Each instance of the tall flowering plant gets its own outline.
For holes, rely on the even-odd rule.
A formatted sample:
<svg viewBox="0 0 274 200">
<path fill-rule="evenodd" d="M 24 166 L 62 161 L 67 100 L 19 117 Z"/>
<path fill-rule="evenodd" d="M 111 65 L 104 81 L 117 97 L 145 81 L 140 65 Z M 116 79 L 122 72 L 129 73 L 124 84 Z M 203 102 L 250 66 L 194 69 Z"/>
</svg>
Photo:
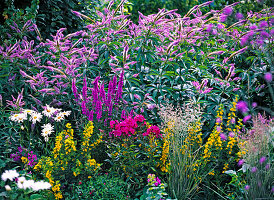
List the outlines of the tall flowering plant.
<svg viewBox="0 0 274 200">
<path fill-rule="evenodd" d="M 111 130 L 109 133 L 109 138 L 106 139 L 108 149 L 109 161 L 112 165 L 111 170 L 115 171 L 127 180 L 128 180 L 131 188 L 131 192 L 135 191 L 142 188 L 146 182 L 145 178 L 147 172 L 151 172 L 157 168 L 161 154 L 162 136 L 161 132 L 158 126 L 152 125 L 146 122 L 146 120 L 143 115 L 138 115 L 134 116 L 129 116 L 124 119 L 120 121 L 116 120 L 114 121 L 110 121 L 110 126 Z"/>
</svg>

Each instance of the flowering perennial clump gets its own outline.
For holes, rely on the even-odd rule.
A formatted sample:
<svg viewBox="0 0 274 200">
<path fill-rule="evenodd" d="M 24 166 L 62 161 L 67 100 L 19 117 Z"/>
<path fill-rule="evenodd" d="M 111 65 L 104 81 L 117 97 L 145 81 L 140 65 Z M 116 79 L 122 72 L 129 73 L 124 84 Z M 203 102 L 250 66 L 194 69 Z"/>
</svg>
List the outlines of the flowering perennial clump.
<svg viewBox="0 0 274 200">
<path fill-rule="evenodd" d="M 131 117 L 127 117 L 124 121 L 118 122 L 117 120 L 115 121 L 110 121 L 110 126 L 113 130 L 114 129 L 111 133 L 110 131 L 110 136 L 112 135 L 116 137 L 125 136 L 129 137 L 132 136 L 137 136 L 135 135 L 140 133 L 136 129 L 145 128 L 144 132 L 141 134 L 144 136 L 155 136 L 156 138 L 161 137 L 161 135 L 160 130 L 158 126 L 154 126 L 148 125 L 148 128 L 146 128 L 147 123 L 144 118 L 143 115 L 137 115 L 133 118 Z"/>
<path fill-rule="evenodd" d="M 26 167 L 28 166 L 33 167 L 35 166 L 37 162 L 37 158 L 36 154 L 33 153 L 33 151 L 29 151 L 29 150 L 20 146 L 18 148 L 18 152 L 14 153 L 16 154 L 11 154 L 10 157 L 11 158 L 15 161 L 20 162 L 22 162 L 25 166 Z"/>
<path fill-rule="evenodd" d="M 45 178 L 47 178 L 52 187 L 52 190 L 57 200 L 63 198 L 61 187 L 62 182 L 60 178 L 60 174 L 67 178 L 71 180 L 80 175 L 87 177 L 92 175 L 100 168 L 100 164 L 96 162 L 96 160 L 92 158 L 92 154 L 89 143 L 93 132 L 93 123 L 90 121 L 86 127 L 83 134 L 83 138 L 81 138 L 81 148 L 77 149 L 76 146 L 76 142 L 74 138 L 74 131 L 69 123 L 66 126 L 67 130 L 64 130 L 57 135 L 55 140 L 55 144 L 54 148 L 50 157 L 42 157 L 34 168 L 36 170 L 41 170 L 44 174 Z"/>
</svg>

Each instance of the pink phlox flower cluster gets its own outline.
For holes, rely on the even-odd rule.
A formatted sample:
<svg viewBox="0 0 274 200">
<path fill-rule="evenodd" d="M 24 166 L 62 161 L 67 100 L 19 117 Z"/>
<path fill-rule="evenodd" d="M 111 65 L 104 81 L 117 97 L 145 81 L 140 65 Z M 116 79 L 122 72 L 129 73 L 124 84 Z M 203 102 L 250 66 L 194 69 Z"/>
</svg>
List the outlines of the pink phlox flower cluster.
<svg viewBox="0 0 274 200">
<path fill-rule="evenodd" d="M 110 121 L 110 128 L 115 130 L 110 132 L 110 136 L 112 135 L 116 137 L 124 136 L 129 137 L 135 135 L 146 127 L 146 121 L 143 115 L 136 115 L 134 118 L 130 116 L 128 117 L 124 120 L 120 122 L 117 120 L 113 121 L 115 120 Z M 141 135 L 146 136 L 154 136 L 158 138 L 160 135 L 161 137 L 160 128 L 157 126 L 151 126 Z"/>
<path fill-rule="evenodd" d="M 156 137 L 157 138 L 161 136 L 160 129 L 158 126 L 152 125 L 154 126 L 150 126 L 144 134 L 143 132 L 143 136 L 147 136 L 152 135 Z"/>
</svg>

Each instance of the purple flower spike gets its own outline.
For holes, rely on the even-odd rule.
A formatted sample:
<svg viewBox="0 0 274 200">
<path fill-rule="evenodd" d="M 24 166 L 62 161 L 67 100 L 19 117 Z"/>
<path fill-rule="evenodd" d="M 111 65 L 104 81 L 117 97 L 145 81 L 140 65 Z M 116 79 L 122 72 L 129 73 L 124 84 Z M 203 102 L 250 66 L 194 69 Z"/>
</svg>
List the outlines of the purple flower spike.
<svg viewBox="0 0 274 200">
<path fill-rule="evenodd" d="M 267 72 L 266 74 L 265 72 L 264 78 L 267 82 L 271 82 L 272 80 L 272 73 L 271 72 Z"/>
<path fill-rule="evenodd" d="M 220 19 L 219 21 L 223 23 L 224 22 L 227 20 L 227 15 L 222 15 L 221 14 Z"/>
<path fill-rule="evenodd" d="M 251 115 L 248 115 L 243 118 L 243 122 L 245 123 L 249 120 L 251 119 Z"/>
<path fill-rule="evenodd" d="M 270 164 L 268 162 L 265 167 L 266 170 L 269 170 L 270 168 Z"/>
</svg>

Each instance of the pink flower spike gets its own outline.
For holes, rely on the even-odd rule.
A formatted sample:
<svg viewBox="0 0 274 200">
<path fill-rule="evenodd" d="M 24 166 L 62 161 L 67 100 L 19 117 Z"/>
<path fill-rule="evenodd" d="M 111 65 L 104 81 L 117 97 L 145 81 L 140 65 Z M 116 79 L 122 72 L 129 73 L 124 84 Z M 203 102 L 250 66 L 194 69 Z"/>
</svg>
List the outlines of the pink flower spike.
<svg viewBox="0 0 274 200">
<path fill-rule="evenodd" d="M 251 115 L 248 115 L 243 118 L 243 122 L 245 123 L 249 120 L 251 119 Z"/>
</svg>

